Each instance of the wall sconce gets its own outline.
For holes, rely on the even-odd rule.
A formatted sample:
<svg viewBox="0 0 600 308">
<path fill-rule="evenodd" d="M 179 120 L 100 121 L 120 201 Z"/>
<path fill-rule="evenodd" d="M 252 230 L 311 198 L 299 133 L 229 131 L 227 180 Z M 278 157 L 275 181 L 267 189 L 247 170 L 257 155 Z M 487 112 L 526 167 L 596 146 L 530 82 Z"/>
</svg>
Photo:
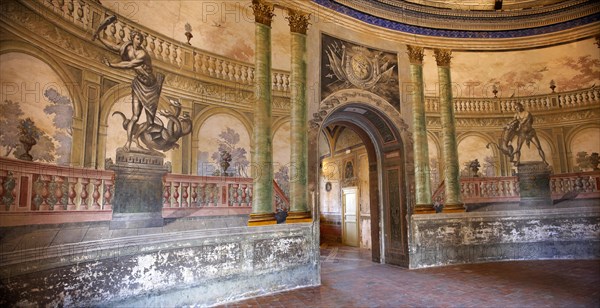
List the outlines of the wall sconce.
<svg viewBox="0 0 600 308">
<path fill-rule="evenodd" d="M 555 82 L 556 81 L 552 80 L 550 82 L 550 88 L 552 91 L 552 93 L 555 93 L 555 89 L 556 87 Z"/>
</svg>

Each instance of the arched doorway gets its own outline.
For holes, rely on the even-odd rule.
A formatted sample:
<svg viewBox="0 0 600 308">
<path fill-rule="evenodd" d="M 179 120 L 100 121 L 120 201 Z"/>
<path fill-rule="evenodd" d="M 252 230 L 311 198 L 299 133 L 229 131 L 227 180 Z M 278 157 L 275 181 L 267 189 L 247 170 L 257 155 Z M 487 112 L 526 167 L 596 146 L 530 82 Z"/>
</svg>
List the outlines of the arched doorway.
<svg viewBox="0 0 600 308">
<path fill-rule="evenodd" d="M 412 147 L 406 134 L 406 126 L 397 111 L 382 99 L 370 93 L 363 95 L 357 95 L 355 91 L 341 91 L 329 97 L 321 103 L 321 110 L 311 122 L 311 141 L 317 149 L 317 137 L 322 131 L 336 127 L 342 127 L 354 131 L 360 138 L 365 146 L 368 158 L 368 175 L 369 183 L 368 194 L 371 222 L 372 260 L 377 262 L 408 266 L 408 232 L 407 217 L 411 202 L 410 184 L 412 176 L 412 160 Z M 316 187 L 324 187 L 324 183 L 317 183 Z M 323 171 L 319 163 L 318 174 Z M 318 182 L 322 177 L 318 176 Z"/>
</svg>

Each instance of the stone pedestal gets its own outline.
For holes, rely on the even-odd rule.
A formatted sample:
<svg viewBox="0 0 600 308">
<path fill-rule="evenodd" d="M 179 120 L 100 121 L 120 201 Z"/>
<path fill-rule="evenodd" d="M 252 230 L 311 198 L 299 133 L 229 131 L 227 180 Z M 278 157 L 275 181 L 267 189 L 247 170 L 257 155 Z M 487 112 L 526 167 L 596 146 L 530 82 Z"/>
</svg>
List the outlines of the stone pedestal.
<svg viewBox="0 0 600 308">
<path fill-rule="evenodd" d="M 520 206 L 547 206 L 552 204 L 550 185 L 550 179 L 551 169 L 543 162 L 534 161 L 532 162 L 522 162 L 517 167 L 517 176 L 519 184 L 520 194 Z"/>
<path fill-rule="evenodd" d="M 116 163 L 106 167 L 115 171 L 115 192 L 113 204 L 113 218 L 110 224 L 110 229 L 140 228 L 153 227 L 163 227 L 162 209 L 163 177 L 169 170 L 163 164 L 163 157 L 149 154 L 125 151 L 121 148 L 117 149 Z"/>
</svg>

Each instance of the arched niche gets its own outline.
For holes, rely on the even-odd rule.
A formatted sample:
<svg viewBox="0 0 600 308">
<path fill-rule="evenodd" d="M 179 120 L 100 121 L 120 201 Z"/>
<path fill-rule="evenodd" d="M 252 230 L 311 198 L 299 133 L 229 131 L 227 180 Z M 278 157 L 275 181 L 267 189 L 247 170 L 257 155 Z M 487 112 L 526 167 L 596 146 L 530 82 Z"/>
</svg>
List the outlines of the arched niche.
<svg viewBox="0 0 600 308">
<path fill-rule="evenodd" d="M 589 126 L 578 130 L 574 133 L 568 145 L 571 156 L 571 164 L 573 167 L 573 171 L 590 171 L 595 167 L 589 164 L 589 158 L 594 153 L 600 153 L 600 127 L 589 127 Z"/>
<path fill-rule="evenodd" d="M 226 149 L 232 156 L 232 160 L 229 167 L 226 172 L 238 176 L 249 177 L 251 174 L 251 140 L 250 135 L 243 121 L 231 114 L 225 113 L 216 113 L 206 117 L 201 123 L 194 123 L 198 126 L 197 135 L 197 150 L 195 154 L 195 159 L 197 163 L 196 171 L 198 175 L 202 175 L 206 176 L 220 174 L 216 171 L 221 171 L 219 153 L 220 149 Z"/>
<path fill-rule="evenodd" d="M 74 136 L 73 121 L 78 109 L 74 103 L 71 95 L 72 85 L 69 81 L 65 81 L 66 76 L 62 71 L 62 76 L 46 60 L 38 58 L 35 53 L 12 52 L 4 49 L 0 56 L 0 83 L 2 87 L 0 104 L 1 108 L 0 120 L 2 123 L 0 148 L 2 148 L 1 155 L 13 158 L 23 153 L 19 139 L 20 135 L 19 128 L 20 120 L 31 119 L 41 134 L 30 152 L 34 160 L 62 165 L 73 165 L 72 153 Z M 75 143 L 76 147 L 81 145 Z"/>
<path fill-rule="evenodd" d="M 477 176 L 496 176 L 499 172 L 499 163 L 498 158 L 492 147 L 488 148 L 486 146 L 491 140 L 489 137 L 478 134 L 468 134 L 460 137 L 457 145 L 459 158 L 459 164 L 461 176 L 467 177 L 476 175 L 471 173 L 468 166 L 469 162 L 477 159 L 480 165 Z"/>
</svg>

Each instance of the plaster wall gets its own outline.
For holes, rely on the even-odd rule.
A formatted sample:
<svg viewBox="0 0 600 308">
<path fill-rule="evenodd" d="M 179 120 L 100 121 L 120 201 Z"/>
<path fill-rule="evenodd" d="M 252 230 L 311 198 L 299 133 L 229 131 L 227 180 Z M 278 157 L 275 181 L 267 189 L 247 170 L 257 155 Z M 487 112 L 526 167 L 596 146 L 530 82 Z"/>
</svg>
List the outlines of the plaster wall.
<svg viewBox="0 0 600 308">
<path fill-rule="evenodd" d="M 600 258 L 600 210 L 597 206 L 590 208 L 564 208 L 511 211 L 455 213 L 424 215 L 413 215 L 410 220 L 413 232 L 413 240 L 410 245 L 411 256 L 410 268 L 418 268 L 456 264 L 514 260 L 559 259 L 591 259 Z"/>
<path fill-rule="evenodd" d="M 0 293 L 7 295 L 0 298 L 0 305 L 21 306 L 94 306 L 98 305 L 123 306 L 178 306 L 187 305 L 208 306 L 298 287 L 319 285 L 318 244 L 313 239 L 314 226 L 310 224 L 295 224 L 253 228 L 243 227 L 152 235 L 51 246 L 40 249 L 17 251 L 2 256 Z"/>
</svg>

